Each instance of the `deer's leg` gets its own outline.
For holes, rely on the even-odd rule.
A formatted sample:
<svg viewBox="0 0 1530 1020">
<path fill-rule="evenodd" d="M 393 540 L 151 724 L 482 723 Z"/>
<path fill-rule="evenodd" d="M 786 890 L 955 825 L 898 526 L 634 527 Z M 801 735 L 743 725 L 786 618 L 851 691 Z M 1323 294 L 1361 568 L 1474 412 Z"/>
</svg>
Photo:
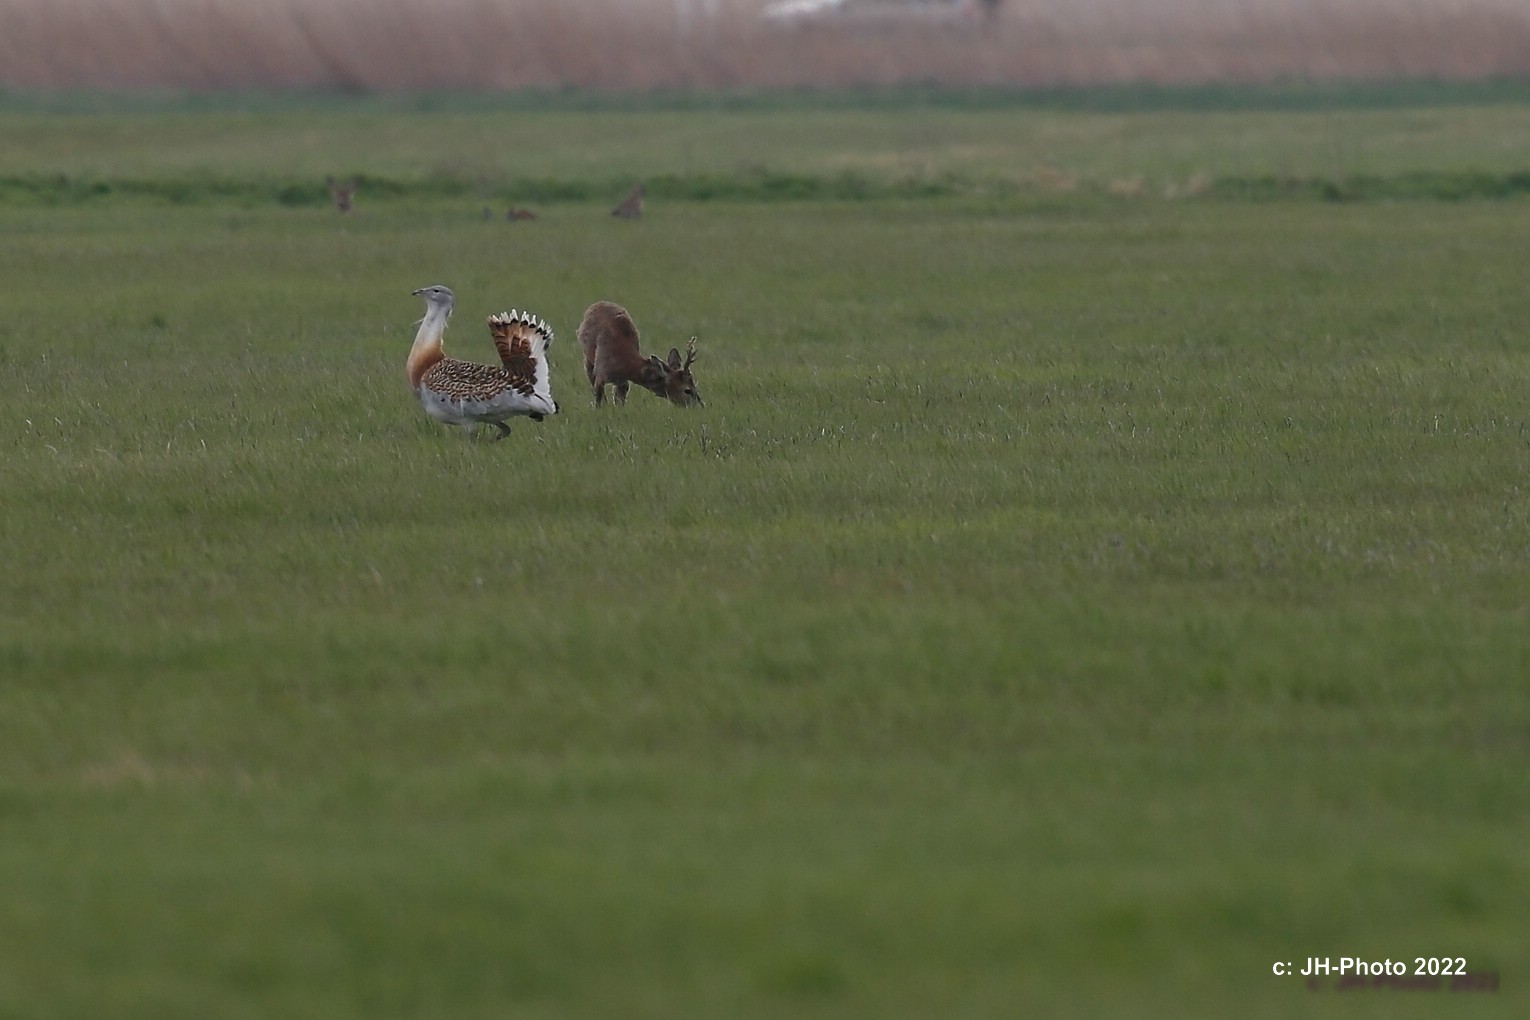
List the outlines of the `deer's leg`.
<svg viewBox="0 0 1530 1020">
<path fill-rule="evenodd" d="M 618 405 L 625 405 L 630 383 L 623 381 L 613 384 L 614 396 L 614 402 Z"/>
</svg>

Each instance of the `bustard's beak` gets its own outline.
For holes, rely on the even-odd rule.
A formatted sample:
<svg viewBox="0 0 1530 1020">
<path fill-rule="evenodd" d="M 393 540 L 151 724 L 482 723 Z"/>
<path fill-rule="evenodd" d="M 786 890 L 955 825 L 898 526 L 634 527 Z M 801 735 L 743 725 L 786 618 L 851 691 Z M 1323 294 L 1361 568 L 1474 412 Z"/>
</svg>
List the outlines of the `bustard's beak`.
<svg viewBox="0 0 1530 1020">
<path fill-rule="evenodd" d="M 413 296 L 420 296 L 424 292 L 424 288 L 414 290 L 412 293 Z"/>
</svg>

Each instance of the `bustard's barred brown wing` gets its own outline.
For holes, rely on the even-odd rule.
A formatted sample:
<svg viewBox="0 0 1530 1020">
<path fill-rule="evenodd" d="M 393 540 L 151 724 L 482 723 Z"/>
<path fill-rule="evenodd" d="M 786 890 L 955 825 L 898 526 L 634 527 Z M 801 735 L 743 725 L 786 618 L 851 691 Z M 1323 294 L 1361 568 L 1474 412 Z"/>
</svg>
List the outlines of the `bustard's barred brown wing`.
<svg viewBox="0 0 1530 1020">
<path fill-rule="evenodd" d="M 539 375 L 545 379 L 546 350 L 554 338 L 551 330 L 544 321 L 527 313 L 512 312 L 491 316 L 488 321 L 493 341 L 499 353 L 503 373 L 507 384 L 523 395 L 530 396 L 536 391 Z"/>
</svg>

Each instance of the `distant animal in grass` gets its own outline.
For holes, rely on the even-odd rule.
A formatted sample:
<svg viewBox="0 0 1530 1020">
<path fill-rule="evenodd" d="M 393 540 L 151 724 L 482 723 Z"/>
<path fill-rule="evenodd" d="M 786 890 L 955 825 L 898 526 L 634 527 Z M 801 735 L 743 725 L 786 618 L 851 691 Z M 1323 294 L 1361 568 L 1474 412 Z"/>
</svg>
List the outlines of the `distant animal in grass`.
<svg viewBox="0 0 1530 1020">
<path fill-rule="evenodd" d="M 578 328 L 578 337 L 583 351 L 586 374 L 593 390 L 596 406 L 604 404 L 606 385 L 612 386 L 615 404 L 625 404 L 630 384 L 634 383 L 679 406 L 703 405 L 691 368 L 696 358 L 695 337 L 690 338 L 683 363 L 678 349 L 672 347 L 666 360 L 653 356 L 645 356 L 640 352 L 639 333 L 628 312 L 616 303 L 601 301 L 588 307 Z"/>
<path fill-rule="evenodd" d="M 360 183 L 358 178 L 353 178 L 349 181 L 342 183 L 332 176 L 328 176 L 325 181 L 333 202 L 338 211 L 345 214 L 352 210 L 354 202 L 354 197 Z"/>
<path fill-rule="evenodd" d="M 638 219 L 643 215 L 646 190 L 645 185 L 641 182 L 637 182 L 626 197 L 612 210 L 611 215 L 617 218 L 633 220 Z"/>
<path fill-rule="evenodd" d="M 412 292 L 426 301 L 426 313 L 420 324 L 406 363 L 407 379 L 427 415 L 438 422 L 462 427 L 470 436 L 479 424 L 491 424 L 498 430 L 497 440 L 511 434 L 506 419 L 523 415 L 537 422 L 559 411 L 551 392 L 547 350 L 554 340 L 554 333 L 543 320 L 526 312 L 509 311 L 488 317 L 488 325 L 501 362 L 499 366 L 471 363 L 445 356 L 443 348 L 444 332 L 454 307 L 455 295 L 446 286 L 436 285 Z"/>
<path fill-rule="evenodd" d="M 506 211 L 506 220 L 511 222 L 535 220 L 537 217 L 533 211 L 521 208 L 512 207 Z"/>
</svg>

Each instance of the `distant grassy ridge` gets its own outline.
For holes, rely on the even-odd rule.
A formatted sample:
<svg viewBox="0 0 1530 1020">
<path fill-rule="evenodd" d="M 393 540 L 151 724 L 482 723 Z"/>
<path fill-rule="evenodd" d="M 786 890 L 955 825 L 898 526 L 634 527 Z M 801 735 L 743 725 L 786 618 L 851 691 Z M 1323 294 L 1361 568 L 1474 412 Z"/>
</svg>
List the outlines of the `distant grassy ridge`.
<svg viewBox="0 0 1530 1020">
<path fill-rule="evenodd" d="M 1530 137 L 1530 83 L 1502 80 L 1467 83 L 1408 81 L 1389 85 L 1289 83 L 1258 87 L 1095 88 L 1053 90 L 902 88 L 849 90 L 645 92 L 531 91 L 509 95 L 447 93 L 353 96 L 324 93 L 179 94 L 23 93 L 0 94 L 0 133 L 26 142 L 0 149 L 0 204 L 47 207 L 120 202 L 318 208 L 328 204 L 325 176 L 361 177 L 358 205 L 429 200 L 495 204 L 614 203 L 640 178 L 656 202 L 900 201 L 957 198 L 1051 204 L 1125 200 L 1440 201 L 1512 199 L 1523 194 L 1530 163 L 1515 139 Z"/>
<path fill-rule="evenodd" d="M 951 175 L 922 178 L 878 178 L 854 171 L 822 176 L 764 170 L 732 174 L 660 175 L 645 181 L 650 198 L 673 202 L 856 202 L 968 197 L 1023 199 L 1027 197 L 1138 199 L 1211 199 L 1233 201 L 1452 201 L 1517 199 L 1530 194 L 1530 171 L 1509 172 L 1410 172 L 1393 175 L 1359 174 L 1331 178 L 1272 175 L 1160 182 L 1132 179 L 1098 182 L 1046 177 L 1032 181 L 982 180 Z M 180 205 L 322 207 L 331 203 L 326 187 L 311 180 L 270 180 L 201 176 L 167 179 L 110 179 L 53 174 L 0 177 L 0 205 L 53 207 L 135 200 Z M 358 174 L 367 202 L 452 200 L 544 204 L 605 202 L 622 193 L 630 182 L 628 178 L 574 180 L 533 178 L 509 181 L 486 194 L 481 182 L 451 177 L 408 180 Z"/>
<path fill-rule="evenodd" d="M 1337 178 L 1287 178 L 1275 176 L 1218 180 L 1211 190 L 1219 197 L 1261 199 L 1286 198 L 1307 198 L 1328 201 L 1403 200 L 1457 201 L 1483 199 L 1510 199 L 1530 194 L 1530 170 L 1503 174 L 1466 172 L 1454 173 L 1433 173 L 1417 172 L 1386 176 L 1361 174 Z"/>
<path fill-rule="evenodd" d="M 59 174 L 0 178 L 0 201 L 22 204 L 69 205 L 123 199 L 145 199 L 176 204 L 236 203 L 245 205 L 324 206 L 332 201 L 324 185 L 313 181 L 249 180 L 209 177 L 156 180 L 83 178 Z M 843 201 L 947 196 L 989 190 L 975 183 L 948 178 L 928 180 L 878 180 L 855 172 L 826 177 L 761 171 L 734 175 L 660 175 L 645 182 L 650 196 L 677 201 L 729 200 L 734 201 Z M 526 179 L 510 182 L 485 196 L 481 183 L 461 178 L 406 180 L 356 174 L 368 202 L 393 200 L 476 199 L 545 203 L 605 201 L 631 187 L 629 177 L 594 180 Z"/>
<path fill-rule="evenodd" d="M 955 111 L 1051 110 L 1067 112 L 1122 113 L 1174 111 L 1195 112 L 1300 112 L 1346 110 L 1393 110 L 1422 107 L 1530 104 L 1529 75 L 1456 80 L 1427 76 L 1404 76 L 1376 80 L 1287 78 L 1260 83 L 1132 83 L 970 86 L 912 83 L 877 86 L 820 87 L 605 90 L 573 87 L 483 91 L 428 90 L 394 93 L 357 93 L 331 89 L 257 89 L 210 91 L 180 89 L 0 88 L 0 113 L 94 114 L 135 113 L 281 113 L 334 110 L 388 113 L 472 112 L 476 113 L 581 112 L 738 112 L 824 110 L 902 110 L 920 108 Z"/>
</svg>

